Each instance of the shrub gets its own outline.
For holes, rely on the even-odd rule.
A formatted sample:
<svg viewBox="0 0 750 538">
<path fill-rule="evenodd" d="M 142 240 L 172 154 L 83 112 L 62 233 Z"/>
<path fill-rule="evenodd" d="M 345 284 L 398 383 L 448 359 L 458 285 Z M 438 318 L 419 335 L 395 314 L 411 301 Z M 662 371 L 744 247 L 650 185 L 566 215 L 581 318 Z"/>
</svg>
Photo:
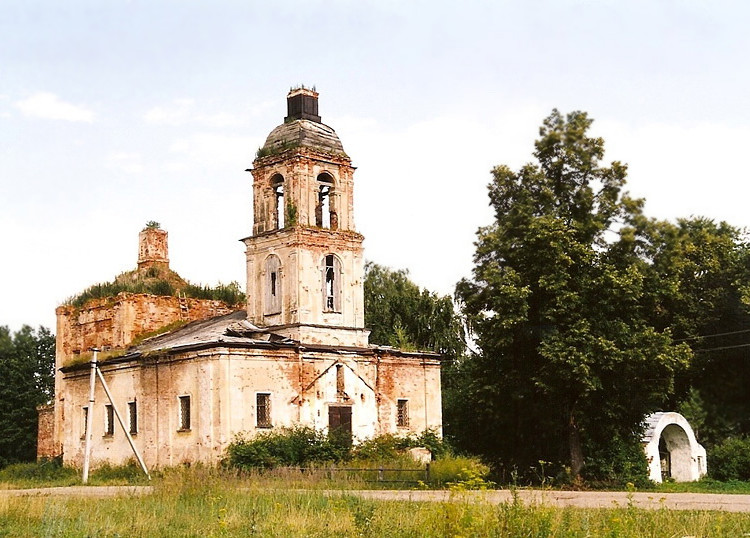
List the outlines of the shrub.
<svg viewBox="0 0 750 538">
<path fill-rule="evenodd" d="M 278 466 L 301 466 L 311 464 L 338 462 L 350 458 L 350 448 L 345 443 L 337 442 L 320 431 L 307 427 L 295 427 L 293 428 L 284 428 L 277 432 L 262 433 L 251 439 L 239 437 L 232 442 L 227 449 L 229 465 L 242 469 L 263 468 L 267 469 Z"/>
<path fill-rule="evenodd" d="M 475 457 L 453 456 L 448 455 L 440 459 L 433 461 L 430 466 L 430 484 L 440 486 L 451 484 L 463 484 L 466 489 L 481 489 L 478 487 L 481 483 L 486 487 L 492 484 L 485 479 L 489 476 L 490 468 Z"/>
<path fill-rule="evenodd" d="M 582 474 L 583 478 L 593 486 L 598 487 L 623 487 L 630 482 L 639 488 L 648 487 L 652 485 L 648 477 L 648 463 L 644 452 L 638 440 L 624 440 L 615 437 L 606 445 L 592 450 L 590 456 L 586 458 L 585 464 Z"/>
<path fill-rule="evenodd" d="M 708 457 L 708 470 L 711 477 L 721 481 L 740 480 L 746 481 L 750 480 L 750 438 L 746 437 L 742 438 L 728 438 L 712 448 L 709 452 Z"/>
<path fill-rule="evenodd" d="M 405 450 L 411 446 L 409 438 L 400 437 L 390 434 L 383 434 L 363 441 L 353 448 L 352 453 L 353 458 L 358 460 L 375 461 L 384 461 L 397 459 L 402 456 Z"/>
</svg>

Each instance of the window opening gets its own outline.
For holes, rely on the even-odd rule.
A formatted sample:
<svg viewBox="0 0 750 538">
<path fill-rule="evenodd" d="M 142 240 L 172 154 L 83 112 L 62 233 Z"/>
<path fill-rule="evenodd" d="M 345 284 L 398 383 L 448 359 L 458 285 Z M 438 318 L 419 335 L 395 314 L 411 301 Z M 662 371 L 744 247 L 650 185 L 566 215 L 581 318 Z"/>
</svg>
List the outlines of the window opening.
<svg viewBox="0 0 750 538">
<path fill-rule="evenodd" d="M 330 186 L 326 185 L 321 185 L 319 189 L 319 199 L 320 217 L 317 225 L 324 228 L 330 228 Z"/>
<path fill-rule="evenodd" d="M 336 367 L 336 386 L 338 395 L 343 395 L 345 392 L 345 386 L 344 369 L 343 365 L 339 364 Z"/>
<path fill-rule="evenodd" d="M 89 410 L 87 406 L 83 406 L 82 409 L 82 437 L 83 439 L 86 435 L 88 431 L 88 412 Z"/>
<path fill-rule="evenodd" d="M 272 180 L 272 184 L 274 200 L 274 229 L 282 229 L 285 225 L 285 212 L 284 189 L 284 179 L 280 174 L 276 174 Z"/>
<path fill-rule="evenodd" d="M 184 396 L 179 396 L 179 430 L 183 431 L 191 429 L 191 411 L 190 398 L 189 394 Z"/>
<path fill-rule="evenodd" d="M 408 399 L 399 399 L 397 402 L 397 427 L 409 427 Z"/>
<path fill-rule="evenodd" d="M 135 400 L 128 403 L 129 430 L 129 434 L 137 434 L 138 430 L 137 407 Z"/>
<path fill-rule="evenodd" d="M 112 404 L 105 404 L 105 436 L 112 436 L 114 433 L 114 410 Z"/>
<path fill-rule="evenodd" d="M 271 428 L 272 424 L 271 420 L 270 393 L 256 393 L 256 427 L 261 428 Z"/>
<path fill-rule="evenodd" d="M 316 208 L 316 226 L 324 228 L 332 228 L 332 220 L 337 223 L 337 219 L 334 215 L 331 205 L 331 195 L 333 187 L 333 178 L 329 175 L 325 173 L 318 176 L 318 202 Z"/>
<path fill-rule="evenodd" d="M 325 309 L 329 311 L 333 311 L 335 306 L 335 284 L 334 255 L 327 255 L 325 258 L 325 291 L 326 295 L 325 304 Z"/>
<path fill-rule="evenodd" d="M 269 315 L 277 314 L 281 312 L 281 283 L 280 279 L 281 275 L 280 271 L 281 267 L 280 259 L 275 255 L 271 254 L 266 260 L 265 270 L 266 274 L 264 314 Z"/>
<path fill-rule="evenodd" d="M 283 184 L 280 184 L 275 187 L 275 196 L 276 200 L 275 204 L 277 229 L 281 229 L 285 227 L 284 216 L 284 191 Z"/>
</svg>

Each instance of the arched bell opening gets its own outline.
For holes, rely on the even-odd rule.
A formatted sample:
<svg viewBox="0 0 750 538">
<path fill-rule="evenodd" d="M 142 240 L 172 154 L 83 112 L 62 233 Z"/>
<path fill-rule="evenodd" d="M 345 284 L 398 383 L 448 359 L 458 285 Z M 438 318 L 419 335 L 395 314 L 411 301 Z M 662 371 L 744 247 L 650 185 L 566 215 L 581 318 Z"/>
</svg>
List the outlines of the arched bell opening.
<svg viewBox="0 0 750 538">
<path fill-rule="evenodd" d="M 315 215 L 316 219 L 316 226 L 336 230 L 338 227 L 338 221 L 336 209 L 333 204 L 334 180 L 330 174 L 325 172 L 317 175 L 317 202 Z"/>
<path fill-rule="evenodd" d="M 271 187 L 273 191 L 274 207 L 272 218 L 273 218 L 273 229 L 283 229 L 285 226 L 285 203 L 284 180 L 283 176 L 280 174 L 275 174 L 271 179 Z"/>
</svg>

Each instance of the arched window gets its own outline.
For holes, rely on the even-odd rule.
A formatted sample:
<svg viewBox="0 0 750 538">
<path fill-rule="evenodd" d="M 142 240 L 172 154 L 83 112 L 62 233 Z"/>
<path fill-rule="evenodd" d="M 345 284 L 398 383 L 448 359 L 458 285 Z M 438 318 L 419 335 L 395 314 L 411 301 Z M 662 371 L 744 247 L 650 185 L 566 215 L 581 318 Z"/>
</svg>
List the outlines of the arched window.
<svg viewBox="0 0 750 538">
<path fill-rule="evenodd" d="M 323 263 L 323 310 L 326 312 L 341 312 L 341 282 L 342 278 L 341 263 L 339 258 L 332 254 L 324 256 Z"/>
<path fill-rule="evenodd" d="M 272 254 L 266 258 L 265 267 L 265 281 L 264 304 L 264 315 L 270 315 L 281 313 L 281 263 L 279 257 Z"/>
<path fill-rule="evenodd" d="M 331 200 L 334 182 L 332 176 L 327 173 L 321 173 L 317 179 L 318 199 L 316 207 L 316 226 L 333 229 L 337 229 L 337 217 L 334 209 L 331 204 Z"/>
<path fill-rule="evenodd" d="M 274 198 L 273 229 L 282 229 L 285 225 L 285 220 L 284 181 L 282 174 L 275 174 L 271 180 L 271 185 L 273 190 Z"/>
</svg>

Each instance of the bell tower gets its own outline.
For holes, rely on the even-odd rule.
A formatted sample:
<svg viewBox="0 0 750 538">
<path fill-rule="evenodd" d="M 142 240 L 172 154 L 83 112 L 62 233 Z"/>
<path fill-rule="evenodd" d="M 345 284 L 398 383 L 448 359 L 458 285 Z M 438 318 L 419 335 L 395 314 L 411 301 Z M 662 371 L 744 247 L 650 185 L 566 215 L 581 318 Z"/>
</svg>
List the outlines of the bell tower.
<svg viewBox="0 0 750 538">
<path fill-rule="evenodd" d="M 355 231 L 353 215 L 353 166 L 334 130 L 321 122 L 318 112 L 318 92 L 301 86 L 291 90 L 287 97 L 287 114 L 283 123 L 271 131 L 265 143 L 258 151 L 251 170 L 253 177 L 253 235 L 245 239 L 247 263 L 248 320 L 254 324 L 303 343 L 363 347 L 367 346 L 369 331 L 364 328 L 363 281 L 363 236 Z"/>
</svg>

